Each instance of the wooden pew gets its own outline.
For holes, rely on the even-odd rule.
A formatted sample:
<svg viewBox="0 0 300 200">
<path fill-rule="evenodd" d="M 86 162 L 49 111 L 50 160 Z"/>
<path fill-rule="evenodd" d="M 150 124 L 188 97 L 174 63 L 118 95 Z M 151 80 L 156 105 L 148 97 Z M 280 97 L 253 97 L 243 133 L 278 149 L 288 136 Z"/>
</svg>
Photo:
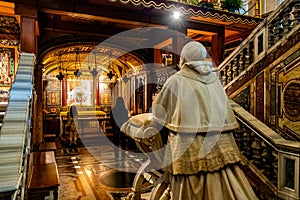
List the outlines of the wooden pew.
<svg viewBox="0 0 300 200">
<path fill-rule="evenodd" d="M 43 142 L 41 143 L 40 143 L 39 147 L 39 151 L 42 152 L 49 151 L 53 151 L 55 154 L 56 150 L 56 143 L 54 142 Z"/>
<path fill-rule="evenodd" d="M 59 178 L 58 174 L 57 165 L 55 159 L 54 151 L 47 151 L 43 152 L 32 152 L 30 155 L 29 171 L 28 182 L 28 198 L 29 200 L 44 199 L 45 197 L 50 195 L 50 191 L 54 192 L 53 193 L 53 198 L 56 200 L 58 199 L 58 194 Z"/>
</svg>

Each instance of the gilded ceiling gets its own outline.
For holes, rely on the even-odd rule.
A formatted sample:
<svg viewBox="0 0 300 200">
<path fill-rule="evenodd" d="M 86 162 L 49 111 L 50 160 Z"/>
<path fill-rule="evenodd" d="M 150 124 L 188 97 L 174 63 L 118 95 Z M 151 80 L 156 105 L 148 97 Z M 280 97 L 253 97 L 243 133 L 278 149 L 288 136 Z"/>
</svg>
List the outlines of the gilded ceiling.
<svg viewBox="0 0 300 200">
<path fill-rule="evenodd" d="M 44 65 L 44 75 L 46 75 L 52 71 L 55 70 L 61 69 L 64 74 L 71 74 L 78 69 L 82 72 L 83 75 L 91 75 L 90 71 L 94 69 L 101 73 L 102 72 L 107 72 L 112 71 L 117 77 L 121 77 L 125 75 L 128 71 L 138 72 L 143 65 L 143 61 L 139 58 L 131 53 L 127 53 L 115 48 L 106 46 L 102 46 L 93 44 L 86 43 L 84 44 L 76 44 L 65 47 L 58 48 L 54 50 L 48 52 L 44 55 L 41 63 Z"/>
<path fill-rule="evenodd" d="M 44 65 L 44 75 L 61 67 L 67 73 L 79 69 L 84 73 L 88 74 L 90 70 L 96 67 L 96 70 L 111 71 L 120 77 L 130 70 L 138 71 L 144 64 L 143 58 L 131 53 L 122 52 L 122 50 L 117 48 L 103 46 L 95 48 L 98 44 L 85 42 L 69 44 L 63 44 L 64 41 L 60 41 L 60 45 L 55 46 L 46 45 L 47 41 L 54 40 L 61 37 L 72 37 L 72 35 L 79 35 L 89 37 L 98 37 L 107 38 L 125 31 L 143 27 L 158 27 L 164 29 L 173 29 L 174 24 L 170 17 L 173 11 L 179 9 L 185 13 L 184 22 L 188 29 L 187 33 L 189 37 L 198 41 L 211 43 L 213 35 L 225 32 L 225 43 L 241 38 L 257 25 L 260 20 L 250 17 L 230 13 L 217 10 L 206 10 L 198 7 L 170 1 L 165 1 L 159 4 L 155 1 L 135 0 L 121 0 L 113 1 L 91 0 L 85 2 L 77 1 L 52 1 L 36 0 L 31 6 L 37 9 L 37 23 L 39 35 L 38 40 L 38 46 L 39 52 L 38 56 L 39 62 Z M 20 29 L 17 16 L 0 16 L 0 39 L 19 40 Z M 149 43 L 147 39 L 151 36 L 151 31 L 143 33 L 143 37 L 137 36 L 122 38 L 125 43 L 132 45 Z M 170 37 L 160 33 L 160 37 L 156 37 L 151 41 L 154 45 L 159 44 Z M 81 61 L 80 67 L 76 64 L 76 56 Z M 17 8 L 20 3 L 16 3 Z"/>
</svg>

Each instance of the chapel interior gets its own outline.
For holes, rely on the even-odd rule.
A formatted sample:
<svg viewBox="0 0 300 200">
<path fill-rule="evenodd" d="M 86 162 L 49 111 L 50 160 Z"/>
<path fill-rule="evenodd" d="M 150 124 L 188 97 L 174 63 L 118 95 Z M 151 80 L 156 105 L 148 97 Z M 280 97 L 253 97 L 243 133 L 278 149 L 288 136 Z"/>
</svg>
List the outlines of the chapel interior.
<svg viewBox="0 0 300 200">
<path fill-rule="evenodd" d="M 243 165 L 242 169 L 258 198 L 262 200 L 286 199 L 299 200 L 300 196 L 300 7 L 300 0 L 244 0 L 241 8 L 232 10 L 222 7 L 223 0 L 74 0 L 70 1 L 48 0 L 0 0 L 0 199 L 44 199 L 50 200 L 89 199 L 110 200 L 157 199 L 164 193 L 169 193 L 168 189 L 158 187 L 162 171 L 156 170 L 143 172 L 150 160 L 143 152 L 150 149 L 139 143 L 147 139 L 148 145 L 155 143 L 155 138 L 148 138 L 141 140 L 128 137 L 126 149 L 126 159 L 121 161 L 114 159 L 110 116 L 110 112 L 118 96 L 123 97 L 130 116 L 151 112 L 152 102 L 168 78 L 177 72 L 181 49 L 190 40 L 201 42 L 205 47 L 228 97 L 240 127 L 234 131 L 234 137 L 242 155 Z M 69 137 L 66 128 L 68 108 L 72 105 L 76 105 L 78 110 L 78 145 L 74 148 L 66 144 L 64 138 Z"/>
</svg>

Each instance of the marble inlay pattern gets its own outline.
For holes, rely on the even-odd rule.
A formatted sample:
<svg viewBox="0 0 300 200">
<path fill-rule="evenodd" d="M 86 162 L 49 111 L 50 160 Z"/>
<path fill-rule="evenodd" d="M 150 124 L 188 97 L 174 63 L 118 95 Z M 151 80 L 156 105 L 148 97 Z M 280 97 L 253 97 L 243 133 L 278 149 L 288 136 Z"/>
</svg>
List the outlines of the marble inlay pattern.
<svg viewBox="0 0 300 200">
<path fill-rule="evenodd" d="M 59 199 L 69 200 L 78 199 L 83 196 L 81 183 L 78 180 L 76 176 L 69 174 L 71 175 L 67 175 L 61 174 L 60 177 L 60 186 L 58 191 L 59 195 Z"/>
<path fill-rule="evenodd" d="M 101 200 L 114 200 L 123 199 L 130 192 L 134 175 L 130 174 L 130 177 L 126 183 L 118 183 L 118 187 L 114 188 L 113 185 L 106 183 L 113 183 L 125 181 L 124 176 L 116 176 L 116 172 L 125 170 L 131 168 L 134 172 L 140 167 L 145 158 L 142 154 L 132 155 L 128 151 L 125 161 L 115 161 L 113 151 L 113 146 L 110 144 L 102 144 L 98 146 L 95 145 L 86 147 L 81 144 L 80 146 L 75 149 L 63 147 L 58 139 L 57 142 L 56 158 L 59 174 L 60 182 L 59 191 L 58 189 L 59 200 L 66 200 L 85 199 L 90 200 L 94 199 Z M 111 175 L 112 180 L 109 179 Z"/>
</svg>

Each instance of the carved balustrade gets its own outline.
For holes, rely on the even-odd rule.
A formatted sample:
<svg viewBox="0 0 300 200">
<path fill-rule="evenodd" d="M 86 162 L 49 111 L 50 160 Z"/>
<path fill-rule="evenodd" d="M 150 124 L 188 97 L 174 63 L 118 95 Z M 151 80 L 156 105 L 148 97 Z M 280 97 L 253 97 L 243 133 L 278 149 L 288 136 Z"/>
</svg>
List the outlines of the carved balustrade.
<svg viewBox="0 0 300 200">
<path fill-rule="evenodd" d="M 238 118 L 239 124 L 240 122 L 240 127 L 234 134 L 237 144 L 241 152 L 247 159 L 251 163 L 275 186 L 277 185 L 278 171 L 278 151 L 269 143 L 259 136 L 259 131 L 247 126 L 247 122 L 243 121 L 242 119 Z"/>
<path fill-rule="evenodd" d="M 255 65 L 278 47 L 282 45 L 294 34 L 299 30 L 300 25 L 300 0 L 286 0 L 271 14 L 258 25 L 248 37 L 247 39 L 242 42 L 240 46 L 235 49 L 219 66 L 218 69 L 220 73 L 220 78 L 223 82 L 225 89 L 231 85 L 234 81 L 243 75 L 245 71 L 249 71 L 256 66 Z"/>
<path fill-rule="evenodd" d="M 258 188 L 258 192 L 260 196 L 260 199 L 300 199 L 300 170 L 299 172 L 300 166 L 299 162 L 300 158 L 300 142 L 291 141 L 283 138 L 275 132 L 237 104 L 232 101 L 231 102 L 234 112 L 240 125 L 240 128 L 234 132 L 236 142 L 242 154 L 246 158 L 245 160 L 251 169 L 265 184 L 272 193 L 267 195 Z"/>
</svg>

